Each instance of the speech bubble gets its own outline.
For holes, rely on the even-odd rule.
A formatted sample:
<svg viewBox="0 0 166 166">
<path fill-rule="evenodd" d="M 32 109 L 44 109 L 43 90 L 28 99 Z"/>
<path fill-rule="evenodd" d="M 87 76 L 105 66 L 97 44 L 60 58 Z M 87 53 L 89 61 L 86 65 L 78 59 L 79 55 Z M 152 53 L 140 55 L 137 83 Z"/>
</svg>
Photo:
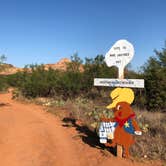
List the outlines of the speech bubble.
<svg viewBox="0 0 166 166">
<path fill-rule="evenodd" d="M 106 54 L 105 57 L 105 61 L 108 67 L 115 66 L 117 66 L 119 68 L 124 68 L 132 59 L 134 55 L 134 48 L 132 44 L 126 40 L 118 40 Z"/>
</svg>

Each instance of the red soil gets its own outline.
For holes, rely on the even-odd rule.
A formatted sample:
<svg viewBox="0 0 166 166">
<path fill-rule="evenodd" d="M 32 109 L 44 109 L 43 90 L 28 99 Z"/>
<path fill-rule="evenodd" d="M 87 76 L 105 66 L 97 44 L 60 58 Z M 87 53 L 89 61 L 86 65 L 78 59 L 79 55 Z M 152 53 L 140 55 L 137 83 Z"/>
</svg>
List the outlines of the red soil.
<svg viewBox="0 0 166 166">
<path fill-rule="evenodd" d="M 161 162 L 157 162 L 153 163 L 152 162 L 142 163 L 133 162 L 129 160 L 125 159 L 120 159 L 108 153 L 107 155 L 103 153 L 100 149 L 94 148 L 83 142 L 81 138 L 76 136 L 79 134 L 75 127 L 66 128 L 62 126 L 62 121 L 57 117 L 53 115 L 46 112 L 42 107 L 31 104 L 27 104 L 18 102 L 11 99 L 11 93 L 6 94 L 0 94 L 0 160 L 0 166 L 105 166 L 109 165 L 116 166 L 133 166 L 131 165 L 140 166 L 157 166 L 161 165 Z"/>
</svg>

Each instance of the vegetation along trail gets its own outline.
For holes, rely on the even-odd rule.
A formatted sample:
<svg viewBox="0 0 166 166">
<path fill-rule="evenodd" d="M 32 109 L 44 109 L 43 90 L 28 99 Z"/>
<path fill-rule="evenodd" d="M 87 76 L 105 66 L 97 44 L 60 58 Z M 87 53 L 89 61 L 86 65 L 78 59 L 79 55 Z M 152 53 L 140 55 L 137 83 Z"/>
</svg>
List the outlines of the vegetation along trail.
<svg viewBox="0 0 166 166">
<path fill-rule="evenodd" d="M 112 155 L 111 153 L 105 154 L 98 148 L 94 148 L 83 142 L 81 138 L 76 136 L 78 135 L 78 131 L 73 127 L 65 128 L 61 120 L 53 115 L 48 113 L 41 107 L 33 104 L 21 103 L 17 101 L 12 100 L 12 93 L 7 93 L 5 94 L 0 94 L 0 165 L 3 166 L 85 166 L 95 166 L 99 165 L 103 166 L 110 165 L 118 166 L 143 165 L 160 165 L 160 162 L 154 163 L 150 162 L 146 163 L 139 163 L 124 159 L 119 159 Z"/>
</svg>

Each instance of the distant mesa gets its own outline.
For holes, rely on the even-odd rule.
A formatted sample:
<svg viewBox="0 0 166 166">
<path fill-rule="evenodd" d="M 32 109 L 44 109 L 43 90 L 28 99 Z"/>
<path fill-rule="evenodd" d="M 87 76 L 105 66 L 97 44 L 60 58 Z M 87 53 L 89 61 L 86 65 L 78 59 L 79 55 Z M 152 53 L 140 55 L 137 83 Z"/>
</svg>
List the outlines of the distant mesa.
<svg viewBox="0 0 166 166">
<path fill-rule="evenodd" d="M 0 75 L 8 75 L 16 73 L 23 70 L 22 68 L 18 68 L 10 64 L 3 63 L 5 64 L 1 64 L 0 68 L 2 71 L 1 70 Z"/>
<path fill-rule="evenodd" d="M 71 60 L 67 58 L 64 58 L 62 59 L 58 62 L 54 64 L 45 64 L 44 66 L 45 70 L 49 70 L 47 69 L 51 68 L 55 70 L 67 71 L 65 70 L 67 70 L 67 66 L 71 61 Z M 0 75 L 7 75 L 14 74 L 20 71 L 23 71 L 23 68 L 18 68 L 10 64 L 1 64 L 2 66 L 0 67 L 4 70 L 0 72 Z M 83 66 L 81 66 L 80 69 L 80 71 L 83 71 Z"/>
<path fill-rule="evenodd" d="M 62 59 L 58 62 L 54 64 L 48 64 L 44 65 L 46 70 L 49 70 L 47 69 L 51 68 L 55 70 L 61 70 L 65 71 L 67 68 L 67 63 L 68 65 L 71 61 L 71 60 L 67 58 L 64 58 Z"/>
</svg>

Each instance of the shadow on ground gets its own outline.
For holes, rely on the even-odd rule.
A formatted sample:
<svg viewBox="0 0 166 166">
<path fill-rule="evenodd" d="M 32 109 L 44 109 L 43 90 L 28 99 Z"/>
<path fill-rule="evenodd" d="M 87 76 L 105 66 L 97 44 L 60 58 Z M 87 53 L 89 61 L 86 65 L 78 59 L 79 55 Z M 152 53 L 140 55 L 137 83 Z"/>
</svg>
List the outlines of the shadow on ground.
<svg viewBox="0 0 166 166">
<path fill-rule="evenodd" d="M 8 103 L 0 103 L 0 107 L 6 106 L 10 106 L 10 104 Z"/>
<path fill-rule="evenodd" d="M 105 145 L 104 145 L 99 142 L 99 138 L 96 132 L 95 132 L 91 130 L 86 126 L 77 124 L 75 119 L 66 117 L 65 119 L 64 117 L 62 121 L 64 122 L 63 127 L 75 127 L 78 132 L 79 137 L 81 137 L 82 141 L 92 147 L 95 148 L 103 150 L 107 149 L 107 150 L 115 156 L 116 154 L 116 148 L 106 148 Z"/>
</svg>

